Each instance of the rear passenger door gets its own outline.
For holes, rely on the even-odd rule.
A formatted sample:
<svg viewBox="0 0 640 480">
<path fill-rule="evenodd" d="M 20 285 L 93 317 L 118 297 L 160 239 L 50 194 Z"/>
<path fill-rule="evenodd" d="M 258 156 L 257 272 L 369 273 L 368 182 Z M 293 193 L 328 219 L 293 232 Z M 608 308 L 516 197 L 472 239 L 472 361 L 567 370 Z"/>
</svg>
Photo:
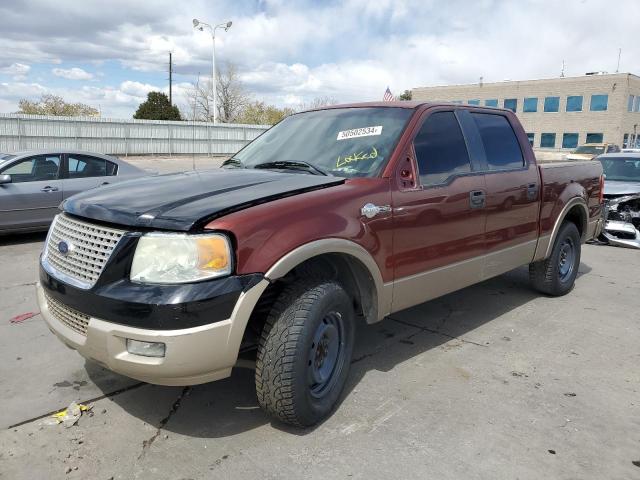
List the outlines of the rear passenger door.
<svg viewBox="0 0 640 480">
<path fill-rule="evenodd" d="M 392 310 L 397 311 L 477 282 L 481 277 L 483 263 L 485 224 L 485 186 L 483 174 L 478 172 L 472 162 L 458 117 L 453 110 L 428 110 L 406 157 L 401 160 L 392 190 L 394 231 L 394 253 L 393 262 L 395 275 Z M 410 168 L 418 169 L 416 181 L 406 182 Z"/>
<path fill-rule="evenodd" d="M 103 158 L 80 154 L 67 154 L 65 165 L 64 194 L 65 199 L 77 193 L 106 184 L 111 183 L 110 177 L 116 174 L 117 165 Z"/>
<path fill-rule="evenodd" d="M 484 168 L 487 193 L 486 218 L 486 245 L 487 255 L 483 273 L 484 278 L 495 276 L 530 262 L 533 258 L 538 237 L 538 232 L 540 179 L 537 164 L 527 162 L 523 147 L 507 114 L 488 112 L 470 111 L 466 113 L 473 121 L 470 125 L 475 125 L 481 141 L 480 151 L 477 155 Z"/>
</svg>

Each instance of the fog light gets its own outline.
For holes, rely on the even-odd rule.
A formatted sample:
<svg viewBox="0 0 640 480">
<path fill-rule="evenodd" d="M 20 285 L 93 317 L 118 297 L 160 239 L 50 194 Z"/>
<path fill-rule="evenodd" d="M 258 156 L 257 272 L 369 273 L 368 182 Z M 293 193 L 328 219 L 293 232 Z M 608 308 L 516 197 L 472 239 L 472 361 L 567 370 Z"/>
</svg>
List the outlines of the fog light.
<svg viewBox="0 0 640 480">
<path fill-rule="evenodd" d="M 132 354 L 150 357 L 164 357 L 165 355 L 166 346 L 164 343 L 154 342 L 148 342 L 135 340 L 131 339 L 127 339 L 127 351 Z"/>
</svg>

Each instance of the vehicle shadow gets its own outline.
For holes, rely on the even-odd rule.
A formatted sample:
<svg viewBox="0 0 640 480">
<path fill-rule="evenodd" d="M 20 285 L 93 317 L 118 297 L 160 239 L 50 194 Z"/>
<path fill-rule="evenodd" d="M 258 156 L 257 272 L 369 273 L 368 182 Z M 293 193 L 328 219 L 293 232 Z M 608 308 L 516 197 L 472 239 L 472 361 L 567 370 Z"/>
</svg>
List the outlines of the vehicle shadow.
<svg viewBox="0 0 640 480">
<path fill-rule="evenodd" d="M 47 235 L 47 231 L 42 231 L 40 232 L 8 234 L 0 235 L 0 246 L 18 245 L 32 243 L 44 242 Z"/>
<path fill-rule="evenodd" d="M 370 370 L 389 372 L 397 365 L 423 353 L 451 341 L 466 341 L 465 336 L 487 323 L 542 296 L 530 287 L 527 268 L 523 267 L 503 275 L 390 316 L 383 321 L 372 325 L 358 324 L 356 332 L 356 341 L 349 378 L 340 402 L 344 401 Z M 253 369 L 235 368 L 231 377 L 217 382 L 189 387 L 166 387 L 146 385 L 138 389 L 136 395 L 115 395 L 111 399 L 130 414 L 150 424 L 157 423 L 157 416 L 152 415 L 157 398 L 173 391 L 177 401 L 159 426 L 167 431 L 203 438 L 222 438 L 254 429 L 269 423 L 275 428 L 297 435 L 307 435 L 317 428 L 297 429 L 271 419 L 260 410 L 256 401 Z M 105 379 L 93 374 L 88 365 L 88 374 L 100 388 Z M 582 262 L 579 271 L 579 277 L 592 269 Z M 491 348 L 491 342 L 479 346 Z"/>
</svg>

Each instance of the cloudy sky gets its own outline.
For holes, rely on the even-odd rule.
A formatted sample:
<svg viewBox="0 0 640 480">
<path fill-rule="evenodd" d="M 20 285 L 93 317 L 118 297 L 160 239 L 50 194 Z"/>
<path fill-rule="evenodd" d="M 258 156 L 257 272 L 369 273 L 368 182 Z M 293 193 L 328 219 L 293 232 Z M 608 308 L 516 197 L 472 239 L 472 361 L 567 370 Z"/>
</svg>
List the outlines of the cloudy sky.
<svg viewBox="0 0 640 480">
<path fill-rule="evenodd" d="M 129 118 L 150 90 L 168 90 L 168 51 L 173 51 L 177 104 L 184 105 L 183 88 L 200 76 L 210 75 L 211 37 L 192 28 L 192 17 L 211 23 L 234 21 L 230 31 L 217 33 L 217 61 L 231 61 L 237 64 L 246 87 L 255 99 L 281 105 L 296 105 L 319 96 L 330 96 L 342 101 L 380 100 L 387 85 L 396 94 L 415 86 L 476 82 L 481 75 L 485 82 L 558 76 L 564 58 L 567 75 L 580 75 L 588 71 L 616 69 L 618 48 L 622 48 L 621 71 L 640 74 L 640 43 L 637 39 L 640 25 L 640 0 L 566 0 L 562 1 L 522 0 L 349 0 L 341 1 L 227 0 L 145 0 L 2 0 L 0 7 L 0 112 L 15 112 L 19 98 L 37 99 L 42 93 L 57 93 L 67 100 L 87 103 L 100 109 L 103 116 Z"/>
</svg>

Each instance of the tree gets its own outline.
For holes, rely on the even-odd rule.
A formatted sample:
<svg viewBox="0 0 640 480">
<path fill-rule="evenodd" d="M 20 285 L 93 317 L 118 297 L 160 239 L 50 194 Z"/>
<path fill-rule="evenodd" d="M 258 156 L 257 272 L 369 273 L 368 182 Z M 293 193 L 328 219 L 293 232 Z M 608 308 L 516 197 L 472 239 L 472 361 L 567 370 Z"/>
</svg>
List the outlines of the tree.
<svg viewBox="0 0 640 480">
<path fill-rule="evenodd" d="M 154 91 L 148 93 L 147 100 L 141 103 L 134 115 L 133 118 L 138 119 L 161 120 L 182 120 L 179 109 L 175 106 L 171 105 L 166 94 Z"/>
<path fill-rule="evenodd" d="M 268 105 L 260 101 L 254 101 L 245 105 L 237 119 L 237 123 L 268 125 L 272 125 L 280 121 L 295 111 L 290 108 L 278 108 L 272 105 Z"/>
<path fill-rule="evenodd" d="M 239 77 L 236 65 L 227 61 L 223 67 L 216 72 L 217 88 L 217 112 L 219 121 L 227 123 L 233 123 L 244 107 L 249 103 L 250 97 L 247 93 Z"/>
<path fill-rule="evenodd" d="M 19 104 L 20 109 L 17 113 L 25 114 L 42 115 L 67 116 L 99 116 L 99 111 L 91 106 L 81 103 L 68 103 L 60 96 L 49 94 L 43 94 L 39 101 L 31 101 L 27 99 L 20 99 Z"/>
<path fill-rule="evenodd" d="M 221 68 L 216 71 L 216 95 L 217 121 L 224 123 L 232 123 L 236 122 L 244 107 L 251 103 L 251 97 L 246 91 L 240 79 L 236 65 L 227 61 Z M 210 79 L 196 82 L 185 92 L 191 111 L 189 117 L 194 120 L 207 121 L 213 121 L 213 99 Z"/>
<path fill-rule="evenodd" d="M 404 101 L 408 101 L 412 100 L 412 91 L 410 90 L 405 90 L 398 98 L 399 100 Z"/>
<path fill-rule="evenodd" d="M 312 101 L 308 102 L 304 102 L 298 105 L 296 109 L 297 111 L 301 111 L 319 108 L 326 106 L 334 105 L 338 103 L 338 100 L 333 97 L 325 96 L 321 96 L 319 97 L 315 97 Z"/>
</svg>

